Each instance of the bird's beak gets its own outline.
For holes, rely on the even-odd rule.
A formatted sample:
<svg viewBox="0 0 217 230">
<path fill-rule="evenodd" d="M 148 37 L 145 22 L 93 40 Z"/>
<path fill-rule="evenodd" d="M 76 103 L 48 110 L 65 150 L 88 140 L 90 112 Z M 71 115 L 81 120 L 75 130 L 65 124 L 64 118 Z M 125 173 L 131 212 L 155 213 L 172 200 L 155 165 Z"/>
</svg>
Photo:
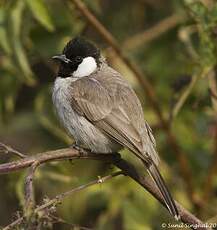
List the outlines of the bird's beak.
<svg viewBox="0 0 217 230">
<path fill-rule="evenodd" d="M 56 55 L 58 56 L 53 56 L 52 59 L 57 60 L 62 62 L 67 63 L 71 62 L 71 60 L 65 57 L 67 56 L 63 55 Z"/>
</svg>

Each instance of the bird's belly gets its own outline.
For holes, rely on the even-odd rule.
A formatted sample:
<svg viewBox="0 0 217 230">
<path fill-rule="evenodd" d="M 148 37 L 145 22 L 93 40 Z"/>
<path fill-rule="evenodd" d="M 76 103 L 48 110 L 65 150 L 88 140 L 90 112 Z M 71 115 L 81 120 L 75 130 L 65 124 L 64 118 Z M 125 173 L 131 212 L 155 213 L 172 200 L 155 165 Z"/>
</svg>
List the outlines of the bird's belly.
<svg viewBox="0 0 217 230">
<path fill-rule="evenodd" d="M 109 153 L 118 151 L 123 147 L 111 139 L 102 132 L 84 117 L 79 115 L 71 106 L 67 96 L 59 90 L 53 93 L 53 102 L 56 108 L 59 117 L 62 123 L 69 133 L 75 140 L 77 144 L 85 148 L 89 149 L 93 152 L 100 153 Z"/>
</svg>

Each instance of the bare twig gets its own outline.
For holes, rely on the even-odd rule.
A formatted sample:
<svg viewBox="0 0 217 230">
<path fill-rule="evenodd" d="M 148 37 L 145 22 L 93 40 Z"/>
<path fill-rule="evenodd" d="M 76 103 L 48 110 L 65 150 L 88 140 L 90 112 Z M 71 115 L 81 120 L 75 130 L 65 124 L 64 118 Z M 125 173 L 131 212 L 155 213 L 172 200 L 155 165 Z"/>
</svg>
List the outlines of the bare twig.
<svg viewBox="0 0 217 230">
<path fill-rule="evenodd" d="M 217 90 L 216 75 L 214 70 L 212 70 L 208 76 L 209 86 L 211 94 L 210 96 L 211 96 L 212 105 L 214 112 L 215 119 L 214 129 L 214 133 L 213 137 L 214 142 L 213 153 L 213 158 L 210 165 L 208 169 L 207 176 L 205 179 L 205 182 L 203 188 L 204 188 L 203 193 L 203 197 L 201 206 L 199 211 L 202 211 L 202 209 L 213 196 L 212 192 L 214 183 L 214 179 L 217 172 L 217 167 L 216 169 L 217 161 L 217 121 L 215 118 L 216 118 L 217 110 L 217 101 L 214 95 L 217 95 Z"/>
<path fill-rule="evenodd" d="M 208 77 L 209 87 L 211 96 L 212 106 L 215 113 L 216 115 L 217 113 L 217 79 L 215 71 L 214 70 L 212 71 L 211 72 Z"/>
<path fill-rule="evenodd" d="M 211 96 L 213 101 L 217 101 L 217 93 L 213 92 L 210 88 L 209 91 L 209 92 Z"/>
<path fill-rule="evenodd" d="M 84 185 L 82 185 L 64 193 L 58 195 L 53 199 L 38 207 L 33 211 L 36 213 L 37 213 L 53 205 L 55 206 L 56 205 L 65 198 L 71 195 L 76 192 L 78 192 L 96 184 L 103 183 L 108 180 L 112 179 L 114 177 L 121 175 L 123 175 L 122 171 L 119 171 L 112 174 L 90 182 Z M 4 228 L 2 229 L 5 230 L 9 230 L 18 225 L 21 224 L 24 219 L 24 217 L 21 217 L 19 218 Z"/>
<path fill-rule="evenodd" d="M 88 159 L 101 160 L 107 162 L 111 162 L 112 160 L 116 160 L 119 158 L 119 154 L 95 154 L 88 152 L 80 154 L 78 150 L 71 148 L 63 148 L 65 149 L 44 152 L 36 154 L 37 155 L 27 157 L 24 159 L 19 160 L 8 163 L 0 164 L 0 174 L 8 174 L 8 173 L 29 167 L 36 161 L 40 164 L 46 163 L 52 161 L 64 160 L 69 159 Z"/>
<path fill-rule="evenodd" d="M 0 165 L 0 173 L 8 173 L 29 167 L 36 161 L 42 164 L 47 162 L 60 160 L 71 159 L 91 159 L 105 161 L 109 162 L 113 164 L 123 171 L 124 174 L 130 177 L 138 183 L 143 187 L 149 192 L 165 206 L 163 199 L 161 195 L 156 187 L 150 178 L 142 176 L 135 167 L 128 162 L 120 158 L 120 154 L 95 154 L 88 152 L 83 151 L 81 155 L 76 149 L 68 148 L 63 149 L 36 154 L 35 156 L 27 157 L 26 159 L 22 159 L 17 161 Z M 181 218 L 184 223 L 201 225 L 202 222 L 180 205 L 176 202 Z"/>
<path fill-rule="evenodd" d="M 188 97 L 192 91 L 192 90 L 199 78 L 198 77 L 200 76 L 196 75 L 193 75 L 190 83 L 182 94 L 179 98 L 174 107 L 173 108 L 172 112 L 171 110 L 170 122 L 172 122 L 175 117 L 176 117 L 179 112 L 181 108 L 184 104 Z"/>
<path fill-rule="evenodd" d="M 50 217 L 53 219 L 51 220 L 55 222 L 53 223 L 61 223 L 67 225 L 71 227 L 73 227 L 74 230 L 78 229 L 79 230 L 94 230 L 91 228 L 82 226 L 75 224 L 74 224 L 67 222 L 61 218 L 53 215 L 51 214 L 49 214 L 49 218 Z"/>
<path fill-rule="evenodd" d="M 18 151 L 9 146 L 4 144 L 0 142 L 0 154 L 1 152 L 7 154 L 9 154 L 7 153 L 13 154 L 21 158 L 25 158 L 26 156 L 25 154 L 21 153 Z"/>
<path fill-rule="evenodd" d="M 34 174 L 36 169 L 39 164 L 39 162 L 38 161 L 34 161 L 34 162 L 31 166 L 27 175 L 25 182 L 25 199 L 24 212 L 27 219 L 30 219 L 34 211 L 35 202 L 34 191 L 33 184 L 33 180 Z"/>
<path fill-rule="evenodd" d="M 199 74 L 197 74 L 193 75 L 190 83 L 185 90 L 175 105 L 172 111 L 171 118 L 172 121 L 177 115 L 184 104 L 191 93 L 194 87 L 198 81 L 200 79 L 204 77 L 212 72 L 210 69 L 211 68 L 206 68 Z"/>
<path fill-rule="evenodd" d="M 43 205 L 39 206 L 41 207 L 36 208 L 36 212 L 40 211 L 54 204 L 58 204 L 61 201 L 66 197 L 67 197 L 76 192 L 80 191 L 89 187 L 96 184 L 100 184 L 103 183 L 108 180 L 114 177 L 121 175 L 123 175 L 123 172 L 121 171 L 119 171 L 112 174 L 101 178 L 80 186 L 71 190 L 56 196 L 56 197 Z"/>
<path fill-rule="evenodd" d="M 191 36 L 191 34 L 195 33 L 196 31 L 197 33 L 197 27 L 194 25 L 190 25 L 192 26 L 188 26 L 182 27 L 183 28 L 179 29 L 178 34 L 179 39 L 183 42 L 189 55 L 193 60 L 197 60 L 199 57 L 199 56 L 192 43 Z"/>
<path fill-rule="evenodd" d="M 148 29 L 141 33 L 137 34 L 132 37 L 128 39 L 124 42 L 123 47 L 128 50 L 134 49 L 141 45 L 143 45 L 157 38 L 162 35 L 162 34 L 175 27 L 179 24 L 183 22 L 185 18 L 181 15 L 175 14 L 172 15 L 162 20 L 155 25 L 149 29 Z"/>
<path fill-rule="evenodd" d="M 203 185 L 204 190 L 203 197 L 202 202 L 203 200 L 203 205 L 207 204 L 208 200 L 211 199 L 212 196 L 211 196 L 213 185 L 214 179 L 217 172 L 217 167 L 216 169 L 217 161 L 217 124 L 215 125 L 214 136 L 214 149 L 213 153 L 214 153 L 211 165 L 210 164 L 206 179 L 205 180 L 204 187 Z"/>
</svg>

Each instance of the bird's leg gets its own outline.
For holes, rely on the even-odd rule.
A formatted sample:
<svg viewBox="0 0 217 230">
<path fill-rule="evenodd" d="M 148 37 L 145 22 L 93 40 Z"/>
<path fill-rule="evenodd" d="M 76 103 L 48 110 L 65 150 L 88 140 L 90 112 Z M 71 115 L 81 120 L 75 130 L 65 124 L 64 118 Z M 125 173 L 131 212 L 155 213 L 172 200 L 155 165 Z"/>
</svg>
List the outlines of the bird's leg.
<svg viewBox="0 0 217 230">
<path fill-rule="evenodd" d="M 80 157 L 85 156 L 88 151 L 89 153 L 89 150 L 85 148 L 82 147 L 75 142 L 71 145 L 70 144 L 70 148 L 76 149 L 79 153 L 80 155 Z"/>
</svg>

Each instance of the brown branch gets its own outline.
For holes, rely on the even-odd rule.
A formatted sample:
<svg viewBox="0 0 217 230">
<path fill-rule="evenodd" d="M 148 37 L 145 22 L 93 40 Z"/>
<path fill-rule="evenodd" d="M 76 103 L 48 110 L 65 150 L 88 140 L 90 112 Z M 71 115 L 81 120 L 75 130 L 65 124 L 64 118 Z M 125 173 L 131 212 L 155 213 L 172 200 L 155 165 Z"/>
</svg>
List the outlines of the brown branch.
<svg viewBox="0 0 217 230">
<path fill-rule="evenodd" d="M 53 215 L 51 214 L 49 214 L 49 217 L 51 217 L 53 222 L 56 223 L 61 223 L 69 226 L 73 228 L 71 229 L 86 230 L 92 230 L 94 229 L 90 228 L 78 225 L 79 224 L 74 224 L 67 222 L 61 218 Z"/>
<path fill-rule="evenodd" d="M 92 154 L 87 152 L 83 152 L 81 155 L 78 150 L 70 148 L 63 148 L 65 149 L 49 151 L 41 153 L 35 154 L 37 155 L 27 157 L 24 159 L 19 160 L 8 163 L 0 164 L 0 174 L 5 174 L 29 167 L 36 161 L 37 161 L 39 165 L 45 163 L 52 161 L 64 160 L 69 159 L 88 159 L 101 160 L 110 162 L 119 158 L 119 154 Z"/>
<path fill-rule="evenodd" d="M 191 202 L 197 207 L 198 201 L 195 197 L 193 186 L 192 178 L 192 174 L 186 156 L 182 151 L 179 146 L 174 135 L 171 132 L 168 122 L 164 118 L 161 111 L 159 102 L 156 97 L 154 89 L 149 81 L 143 75 L 136 65 L 130 60 L 125 55 L 122 50 L 120 45 L 117 41 L 112 35 L 102 24 L 90 11 L 86 6 L 81 0 L 68 0 L 68 2 L 72 2 L 81 13 L 86 19 L 89 23 L 115 51 L 117 55 L 121 58 L 126 65 L 135 75 L 135 76 L 142 86 L 143 87 L 149 102 L 158 118 L 162 126 L 162 128 L 165 132 L 167 136 L 167 141 L 176 154 L 177 160 L 179 164 L 181 174 L 186 184 L 187 190 L 187 194 Z"/>
<path fill-rule="evenodd" d="M 35 214 L 46 209 L 51 206 L 55 206 L 59 203 L 65 198 L 71 195 L 76 192 L 78 192 L 96 184 L 103 183 L 108 180 L 120 175 L 123 175 L 122 171 L 119 171 L 112 174 L 90 182 L 84 185 L 82 185 L 64 193 L 58 195 L 54 198 L 42 205 L 33 210 Z M 5 230 L 9 230 L 16 226 L 20 225 L 24 220 L 24 216 L 19 218 L 4 228 L 2 229 Z"/>
<path fill-rule="evenodd" d="M 4 144 L 0 142 L 0 153 L 9 154 L 7 153 L 13 154 L 21 158 L 25 158 L 26 156 L 25 154 L 21 153 L 18 151 L 9 146 Z"/>
<path fill-rule="evenodd" d="M 184 104 L 191 93 L 193 89 L 199 78 L 199 76 L 197 75 L 193 75 L 190 83 L 186 88 L 179 98 L 175 105 L 174 106 L 171 112 L 170 120 L 170 124 L 172 122 L 177 115 Z"/>
<path fill-rule="evenodd" d="M 208 77 L 209 88 L 211 97 L 212 107 L 213 109 L 215 114 L 217 114 L 217 79 L 216 74 L 214 70 L 212 70 Z"/>
<path fill-rule="evenodd" d="M 130 177 L 138 183 L 143 187 L 157 199 L 159 200 L 162 205 L 166 207 L 163 200 L 161 195 L 154 184 L 150 178 L 142 176 L 135 167 L 128 162 L 120 158 L 120 154 L 94 154 L 89 152 L 83 151 L 80 153 L 75 149 L 70 148 L 61 149 L 37 154 L 33 156 L 13 162 L 0 165 L 0 173 L 8 173 L 29 167 L 35 162 L 38 162 L 39 165 L 48 162 L 52 161 L 56 161 L 70 159 L 90 159 L 104 161 L 109 162 L 113 164 L 123 171 L 124 174 Z M 176 202 L 181 218 L 181 220 L 185 223 L 197 225 L 201 225 L 203 223 L 199 219 L 189 212 L 183 207 L 178 203 Z"/>
<path fill-rule="evenodd" d="M 214 111 L 214 122 L 213 127 L 214 131 L 213 138 L 214 142 L 213 153 L 213 158 L 210 165 L 208 169 L 207 175 L 204 181 L 206 181 L 204 183 L 203 190 L 202 201 L 198 211 L 198 212 L 201 216 L 203 211 L 204 206 L 208 203 L 208 201 L 212 199 L 213 195 L 212 193 L 213 189 L 215 176 L 217 173 L 217 167 L 216 169 L 217 161 L 217 122 L 216 118 L 217 110 L 217 101 L 215 97 L 215 94 L 217 94 L 217 89 L 216 74 L 214 70 L 211 70 L 208 75 L 209 91 L 211 99 L 213 111 Z"/>
<path fill-rule="evenodd" d="M 213 99 L 214 100 L 216 100 L 217 102 L 217 94 L 215 94 L 209 87 L 209 92 L 211 96 Z"/>
<path fill-rule="evenodd" d="M 128 50 L 134 49 L 141 45 L 143 45 L 157 38 L 169 30 L 177 26 L 177 24 L 181 23 L 184 21 L 184 17 L 182 15 L 174 14 L 162 20 L 155 25 L 149 29 L 148 29 L 141 33 L 137 34 L 132 37 L 128 39 L 124 42 L 123 47 Z"/>
<path fill-rule="evenodd" d="M 171 120 L 173 120 L 177 115 L 188 98 L 192 91 L 199 79 L 200 79 L 213 74 L 213 70 L 208 67 L 209 68 L 204 68 L 199 74 L 195 74 L 193 75 L 190 83 L 186 88 L 178 100 L 176 104 L 175 104 L 171 114 Z"/>
<path fill-rule="evenodd" d="M 25 217 L 29 220 L 31 217 L 34 211 L 35 201 L 34 192 L 33 183 L 33 179 L 35 171 L 39 164 L 39 162 L 38 161 L 34 161 L 34 162 L 31 166 L 27 175 L 25 182 L 25 200 L 24 209 Z"/>
<path fill-rule="evenodd" d="M 209 169 L 206 176 L 203 188 L 203 196 L 202 194 L 203 199 L 202 200 L 203 202 L 201 203 L 199 212 L 201 216 L 201 213 L 203 208 L 213 196 L 212 191 L 213 193 L 214 180 L 217 173 L 217 166 L 216 168 L 217 162 L 217 122 L 214 127 L 214 147 L 213 158 L 209 167 Z"/>
</svg>

